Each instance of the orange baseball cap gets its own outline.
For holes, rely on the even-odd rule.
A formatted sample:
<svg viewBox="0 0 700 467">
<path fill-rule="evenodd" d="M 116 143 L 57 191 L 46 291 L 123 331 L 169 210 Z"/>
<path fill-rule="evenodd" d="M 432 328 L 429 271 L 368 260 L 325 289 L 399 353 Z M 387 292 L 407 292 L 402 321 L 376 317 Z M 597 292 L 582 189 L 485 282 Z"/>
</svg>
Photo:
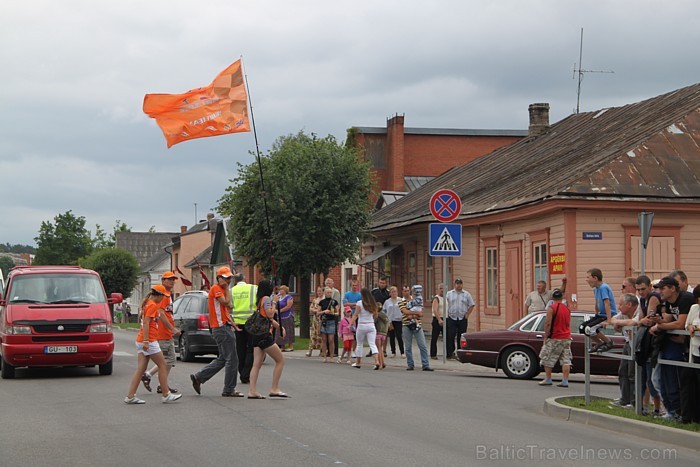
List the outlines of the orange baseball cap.
<svg viewBox="0 0 700 467">
<path fill-rule="evenodd" d="M 220 268 L 217 271 L 217 277 L 222 276 L 220 277 L 228 278 L 233 276 L 231 269 L 225 266 Z"/>
<path fill-rule="evenodd" d="M 159 284 L 157 285 L 152 286 L 151 290 L 157 293 L 165 296 L 168 297 L 170 296 L 170 292 L 162 285 Z"/>
<path fill-rule="evenodd" d="M 169 271 L 167 271 L 162 275 L 162 279 L 173 279 L 178 280 L 178 278 L 173 272 Z"/>
</svg>

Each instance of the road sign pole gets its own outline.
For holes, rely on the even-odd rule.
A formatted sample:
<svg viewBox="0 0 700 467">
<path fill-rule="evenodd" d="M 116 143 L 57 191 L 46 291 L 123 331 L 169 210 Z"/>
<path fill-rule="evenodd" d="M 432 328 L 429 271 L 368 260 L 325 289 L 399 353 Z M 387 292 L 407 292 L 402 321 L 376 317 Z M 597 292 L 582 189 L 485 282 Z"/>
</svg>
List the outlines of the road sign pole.
<svg viewBox="0 0 700 467">
<path fill-rule="evenodd" d="M 447 279 L 447 257 L 442 257 L 443 269 L 443 305 L 442 309 L 443 327 L 443 364 L 446 364 L 447 356 L 447 303 L 446 296 L 448 288 L 449 283 Z"/>
<path fill-rule="evenodd" d="M 641 268 L 641 275 L 645 275 L 645 264 L 646 250 L 649 238 L 654 216 L 654 212 L 639 212 L 638 215 L 638 224 L 640 228 L 641 240 L 642 246 L 640 262 Z"/>
</svg>

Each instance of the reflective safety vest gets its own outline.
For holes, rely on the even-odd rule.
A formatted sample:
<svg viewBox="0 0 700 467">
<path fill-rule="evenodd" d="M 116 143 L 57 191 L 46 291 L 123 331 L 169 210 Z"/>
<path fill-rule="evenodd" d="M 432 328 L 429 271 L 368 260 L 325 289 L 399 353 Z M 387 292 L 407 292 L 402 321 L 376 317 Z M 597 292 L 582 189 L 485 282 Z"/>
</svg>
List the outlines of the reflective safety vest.
<svg viewBox="0 0 700 467">
<path fill-rule="evenodd" d="M 241 325 L 245 324 L 246 320 L 250 317 L 255 309 L 257 286 L 243 282 L 240 282 L 231 289 L 232 303 L 232 316 L 235 323 Z"/>
</svg>

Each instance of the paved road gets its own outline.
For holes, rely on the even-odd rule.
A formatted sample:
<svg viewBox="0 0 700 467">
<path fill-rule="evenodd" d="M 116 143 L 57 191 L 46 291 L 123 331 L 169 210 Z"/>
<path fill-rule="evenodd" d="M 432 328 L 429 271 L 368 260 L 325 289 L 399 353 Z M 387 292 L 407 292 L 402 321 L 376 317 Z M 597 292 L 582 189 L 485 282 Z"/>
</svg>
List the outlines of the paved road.
<svg viewBox="0 0 700 467">
<path fill-rule="evenodd" d="M 294 397 L 288 400 L 221 399 L 222 373 L 203 386 L 203 396 L 196 396 L 189 385 L 188 375 L 208 362 L 206 357 L 195 363 L 178 363 L 172 377 L 186 394 L 178 404 L 163 405 L 156 394 L 139 393 L 148 403 L 141 406 L 127 406 L 122 402 L 136 361 L 133 350 L 133 332 L 117 331 L 117 354 L 113 376 L 99 377 L 96 369 L 18 370 L 18 379 L 0 381 L 1 408 L 0 465 L 51 466 L 110 465 L 287 465 L 291 466 L 362 465 L 410 466 L 441 465 L 598 465 L 610 455 L 632 458 L 621 465 L 652 465 L 642 457 L 674 456 L 674 466 L 697 465 L 697 453 L 679 449 L 668 452 L 659 451 L 647 440 L 549 418 L 541 410 L 545 398 L 559 392 L 582 393 L 583 384 L 575 384 L 569 389 L 539 387 L 532 381 L 511 381 L 489 370 L 465 367 L 455 363 L 433 373 L 403 370 L 403 361 L 389 359 L 390 368 L 374 372 L 367 363 L 359 370 L 304 357 L 300 351 L 289 354 L 281 386 Z M 594 384 L 595 394 L 610 397 L 617 392 L 616 386 L 609 382 Z M 261 392 L 270 387 L 271 364 L 264 365 L 260 383 Z"/>
</svg>

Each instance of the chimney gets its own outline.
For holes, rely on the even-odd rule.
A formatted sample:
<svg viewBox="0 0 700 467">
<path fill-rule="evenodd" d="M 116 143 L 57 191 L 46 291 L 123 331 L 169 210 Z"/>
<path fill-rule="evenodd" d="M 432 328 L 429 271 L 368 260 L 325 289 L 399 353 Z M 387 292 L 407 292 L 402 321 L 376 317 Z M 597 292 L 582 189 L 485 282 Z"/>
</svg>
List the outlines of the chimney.
<svg viewBox="0 0 700 467">
<path fill-rule="evenodd" d="M 180 233 L 183 234 L 187 232 L 187 227 L 188 226 L 184 225 L 180 227 Z"/>
<path fill-rule="evenodd" d="M 207 220 L 210 220 L 214 218 L 216 216 L 212 213 L 208 213 L 207 216 Z"/>
<path fill-rule="evenodd" d="M 546 133 L 549 129 L 549 103 L 534 103 L 529 106 L 529 137 L 537 137 Z"/>
</svg>

